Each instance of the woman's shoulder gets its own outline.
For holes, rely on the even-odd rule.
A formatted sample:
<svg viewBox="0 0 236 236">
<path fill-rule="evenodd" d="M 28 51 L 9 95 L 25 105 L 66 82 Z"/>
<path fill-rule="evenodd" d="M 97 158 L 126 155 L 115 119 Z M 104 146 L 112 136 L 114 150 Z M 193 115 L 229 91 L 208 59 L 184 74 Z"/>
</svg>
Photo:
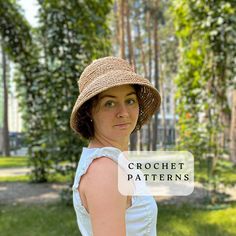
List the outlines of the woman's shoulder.
<svg viewBox="0 0 236 236">
<path fill-rule="evenodd" d="M 118 172 L 117 163 L 107 157 L 103 157 L 96 158 L 90 165 L 83 179 L 83 191 L 86 198 L 90 204 L 96 206 L 96 204 L 100 204 L 104 206 L 106 205 L 112 207 L 117 206 L 117 203 L 121 208 L 121 205 L 126 206 L 126 197 L 120 194 L 118 187 Z"/>
<path fill-rule="evenodd" d="M 91 185 L 92 183 L 96 184 L 99 184 L 104 183 L 109 184 L 109 183 L 113 184 L 113 181 L 117 180 L 118 170 L 117 166 L 119 165 L 113 160 L 108 157 L 104 156 L 102 156 L 95 159 L 94 159 L 87 169 L 86 173 L 84 177 L 85 182 L 89 181 Z M 92 186 L 88 184 L 87 186 Z M 99 182 L 100 180 L 101 182 L 101 183 Z"/>
</svg>

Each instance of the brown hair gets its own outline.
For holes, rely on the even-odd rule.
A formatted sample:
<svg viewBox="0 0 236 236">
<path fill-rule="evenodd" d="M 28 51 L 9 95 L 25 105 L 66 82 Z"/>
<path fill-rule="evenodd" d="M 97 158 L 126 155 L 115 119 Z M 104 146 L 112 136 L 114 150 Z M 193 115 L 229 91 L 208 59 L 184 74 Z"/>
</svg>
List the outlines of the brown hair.
<svg viewBox="0 0 236 236">
<path fill-rule="evenodd" d="M 77 122 L 77 131 L 78 129 L 80 135 L 85 138 L 88 139 L 90 139 L 94 137 L 94 126 L 92 120 L 92 108 L 97 105 L 98 101 L 98 95 L 96 95 L 87 101 L 82 105 L 77 113 L 77 120 L 80 122 Z M 140 97 L 141 90 L 141 86 L 139 85 L 133 84 L 135 85 L 130 85 L 135 89 L 138 100 L 139 106 L 139 118 L 140 116 L 140 115 L 143 111 L 142 107 L 143 108 Z M 132 133 L 142 128 L 140 127 L 142 126 L 138 117 L 138 120 L 135 128 L 132 132 Z"/>
</svg>

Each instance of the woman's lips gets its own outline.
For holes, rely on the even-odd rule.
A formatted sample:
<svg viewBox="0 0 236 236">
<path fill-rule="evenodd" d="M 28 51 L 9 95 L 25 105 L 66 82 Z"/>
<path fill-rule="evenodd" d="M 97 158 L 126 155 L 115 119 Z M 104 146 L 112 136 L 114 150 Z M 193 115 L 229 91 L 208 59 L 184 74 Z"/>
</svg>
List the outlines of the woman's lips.
<svg viewBox="0 0 236 236">
<path fill-rule="evenodd" d="M 122 123 L 114 126 L 117 126 L 115 127 L 124 128 L 128 128 L 130 125 L 130 123 Z"/>
</svg>

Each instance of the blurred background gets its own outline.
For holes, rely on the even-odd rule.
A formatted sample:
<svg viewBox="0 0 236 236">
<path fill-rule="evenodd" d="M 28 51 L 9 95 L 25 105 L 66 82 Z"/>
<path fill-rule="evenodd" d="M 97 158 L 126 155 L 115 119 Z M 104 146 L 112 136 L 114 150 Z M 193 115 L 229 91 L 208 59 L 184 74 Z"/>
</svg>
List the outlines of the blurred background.
<svg viewBox="0 0 236 236">
<path fill-rule="evenodd" d="M 158 235 L 236 235 L 236 45 L 236 2 L 232 0 L 76 0 L 69 1 L 61 0 L 0 0 L 0 70 L 1 74 L 0 89 L 0 212 L 4 217 L 0 217 L 0 225 L 3 229 L 4 235 L 28 235 L 33 236 L 49 233 L 46 235 L 79 235 L 71 203 L 71 188 L 82 147 L 87 145 L 87 141 L 72 132 L 69 126 L 70 114 L 79 92 L 77 82 L 82 71 L 91 61 L 97 58 L 110 55 L 122 57 L 130 62 L 138 73 L 150 80 L 162 95 L 162 106 L 149 123 L 131 137 L 130 150 L 188 150 L 194 155 L 196 185 L 193 194 L 187 197 L 156 198 L 159 208 Z M 41 219 L 46 228 L 40 226 L 38 231 L 34 231 L 35 225 L 35 213 Z M 68 226 L 54 230 L 62 220 L 68 222 Z M 53 220 L 50 224 L 44 221 L 44 214 L 49 214 Z M 14 230 L 8 226 L 12 223 L 13 218 L 19 227 Z M 16 213 L 22 212 L 22 217 L 12 216 Z M 60 210 L 66 213 L 57 219 Z M 31 210 L 26 206 L 33 203 Z M 26 226 L 33 229 L 27 231 Z"/>
</svg>

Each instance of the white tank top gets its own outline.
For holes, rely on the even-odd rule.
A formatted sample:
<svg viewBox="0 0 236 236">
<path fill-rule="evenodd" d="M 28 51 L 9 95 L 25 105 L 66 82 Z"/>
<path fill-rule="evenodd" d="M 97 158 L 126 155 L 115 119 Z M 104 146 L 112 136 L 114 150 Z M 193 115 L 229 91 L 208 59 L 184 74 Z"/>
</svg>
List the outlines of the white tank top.
<svg viewBox="0 0 236 236">
<path fill-rule="evenodd" d="M 82 204 L 80 196 L 78 191 L 78 187 L 80 182 L 81 176 L 86 173 L 87 169 L 94 159 L 105 156 L 109 158 L 118 163 L 118 157 L 121 152 L 119 149 L 112 147 L 105 147 L 101 148 L 83 148 L 79 163 L 77 168 L 73 186 L 73 203 L 76 214 L 78 226 L 82 235 L 83 236 L 93 236 L 92 227 L 89 213 L 87 211 Z M 156 236 L 157 234 L 156 226 L 157 222 L 157 205 L 153 196 L 132 196 L 132 206 L 126 209 L 126 214 L 125 218 L 126 222 L 126 236 Z"/>
</svg>

